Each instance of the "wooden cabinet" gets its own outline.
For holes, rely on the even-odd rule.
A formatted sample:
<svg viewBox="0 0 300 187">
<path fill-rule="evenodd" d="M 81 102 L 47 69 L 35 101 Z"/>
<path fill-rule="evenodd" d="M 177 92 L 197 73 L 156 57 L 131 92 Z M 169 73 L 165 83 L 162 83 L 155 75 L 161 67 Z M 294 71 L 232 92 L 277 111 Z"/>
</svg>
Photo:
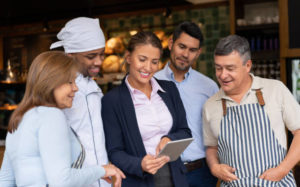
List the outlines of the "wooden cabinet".
<svg viewBox="0 0 300 187">
<path fill-rule="evenodd" d="M 299 36 L 300 30 L 299 18 L 300 16 L 300 1 L 298 0 L 280 0 L 279 2 L 280 10 L 279 8 L 280 20 L 280 54 L 281 58 L 289 58 L 300 57 L 300 34 Z"/>
<path fill-rule="evenodd" d="M 231 34 L 236 34 L 244 37 L 248 39 L 250 46 L 252 55 L 252 59 L 253 63 L 252 72 L 256 75 L 261 77 L 277 79 L 281 79 L 280 65 L 279 50 L 279 21 L 278 4 L 277 0 L 230 0 L 230 12 Z"/>
</svg>

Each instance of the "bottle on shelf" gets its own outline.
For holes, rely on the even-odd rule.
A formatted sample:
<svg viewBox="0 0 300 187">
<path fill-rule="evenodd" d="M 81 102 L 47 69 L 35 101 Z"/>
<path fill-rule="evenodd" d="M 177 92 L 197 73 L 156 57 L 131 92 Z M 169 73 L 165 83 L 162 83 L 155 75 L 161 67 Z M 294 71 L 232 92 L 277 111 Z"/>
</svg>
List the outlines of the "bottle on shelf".
<svg viewBox="0 0 300 187">
<path fill-rule="evenodd" d="M 277 61 L 275 59 L 273 60 L 271 60 L 268 65 L 269 67 L 269 78 L 274 79 L 276 79 L 276 73 L 275 68 L 277 64 L 276 65 Z"/>
<path fill-rule="evenodd" d="M 262 60 L 261 71 L 261 76 L 264 78 L 268 78 L 268 68 L 267 70 L 268 67 L 267 60 Z"/>
<path fill-rule="evenodd" d="M 276 60 L 275 74 L 276 79 L 279 80 L 280 80 L 280 61 L 278 60 Z"/>
<path fill-rule="evenodd" d="M 261 51 L 261 45 L 262 47 L 261 42 L 261 36 L 257 36 L 256 39 L 256 51 Z"/>
<path fill-rule="evenodd" d="M 268 50 L 268 41 L 267 43 L 268 39 L 267 41 L 267 36 L 264 36 L 263 41 L 263 50 L 266 51 Z"/>
<path fill-rule="evenodd" d="M 261 71 L 262 67 L 261 62 L 262 61 L 258 60 L 256 62 L 256 68 L 254 72 L 255 75 L 257 76 L 261 76 Z"/>
<path fill-rule="evenodd" d="M 250 48 L 252 52 L 254 52 L 256 47 L 255 46 L 255 38 L 253 35 L 250 40 Z"/>
</svg>

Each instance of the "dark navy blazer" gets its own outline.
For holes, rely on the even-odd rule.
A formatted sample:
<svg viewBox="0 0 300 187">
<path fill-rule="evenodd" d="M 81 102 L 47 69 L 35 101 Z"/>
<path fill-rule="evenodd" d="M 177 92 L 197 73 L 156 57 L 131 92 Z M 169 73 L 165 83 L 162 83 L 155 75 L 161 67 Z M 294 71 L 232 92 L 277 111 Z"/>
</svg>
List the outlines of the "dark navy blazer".
<svg viewBox="0 0 300 187">
<path fill-rule="evenodd" d="M 127 187 L 154 187 L 153 175 L 143 171 L 141 166 L 141 162 L 146 153 L 146 152 L 138 126 L 133 102 L 129 91 L 124 79 L 121 85 L 107 93 L 102 99 L 102 116 L 105 134 L 107 152 L 109 160 L 126 174 L 126 179 L 122 181 L 122 186 Z M 173 124 L 171 129 L 167 136 L 172 140 L 177 140 L 192 137 L 191 132 L 187 125 L 186 114 L 179 93 L 175 84 L 169 81 L 157 80 L 159 84 L 165 92 L 158 91 L 159 94 L 168 108 L 173 118 Z M 176 187 L 189 187 L 185 177 L 186 169 L 180 159 L 169 163 L 171 171 L 172 179 Z"/>
</svg>

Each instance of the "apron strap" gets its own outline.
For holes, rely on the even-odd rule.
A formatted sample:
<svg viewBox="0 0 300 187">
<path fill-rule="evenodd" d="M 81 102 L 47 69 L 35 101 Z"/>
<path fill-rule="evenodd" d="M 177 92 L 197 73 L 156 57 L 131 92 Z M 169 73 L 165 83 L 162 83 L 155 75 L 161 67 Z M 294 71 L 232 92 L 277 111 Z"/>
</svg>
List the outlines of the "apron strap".
<svg viewBox="0 0 300 187">
<path fill-rule="evenodd" d="M 266 105 L 265 104 L 262 93 L 260 89 L 257 89 L 256 92 L 256 96 L 258 100 L 258 103 L 262 106 Z M 223 115 L 224 117 L 227 113 L 226 101 L 223 97 L 222 99 L 222 105 L 223 111 Z"/>
<path fill-rule="evenodd" d="M 76 161 L 72 163 L 71 168 L 75 168 L 78 169 L 82 168 L 83 163 L 85 159 L 85 150 L 77 134 L 73 129 L 74 128 L 70 127 L 71 129 L 71 130 L 75 136 L 81 147 L 81 151 Z"/>
<path fill-rule="evenodd" d="M 258 103 L 262 106 L 266 105 L 265 104 L 262 93 L 260 89 L 258 89 L 256 90 L 256 94 L 258 101 Z"/>
<path fill-rule="evenodd" d="M 225 116 L 227 112 L 226 104 L 226 100 L 223 98 L 222 99 L 222 104 L 223 112 L 223 116 Z"/>
</svg>

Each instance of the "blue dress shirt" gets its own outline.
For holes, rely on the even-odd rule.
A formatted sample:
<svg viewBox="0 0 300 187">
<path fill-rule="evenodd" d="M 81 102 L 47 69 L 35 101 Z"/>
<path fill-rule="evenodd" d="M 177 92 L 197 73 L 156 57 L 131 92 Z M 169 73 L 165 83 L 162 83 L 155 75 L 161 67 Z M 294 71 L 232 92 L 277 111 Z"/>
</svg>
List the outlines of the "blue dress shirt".
<svg viewBox="0 0 300 187">
<path fill-rule="evenodd" d="M 182 154 L 181 158 L 183 162 L 197 160 L 205 157 L 205 147 L 203 142 L 202 119 L 202 108 L 204 104 L 208 98 L 216 93 L 219 89 L 216 83 L 211 79 L 191 68 L 188 71 L 185 75 L 185 79 L 181 82 L 177 82 L 174 78 L 174 74 L 170 68 L 168 62 L 162 70 L 158 72 L 154 75 L 157 79 L 173 81 L 176 85 L 179 91 L 184 107 L 186 111 L 188 125 L 192 132 L 194 140 Z"/>
</svg>

